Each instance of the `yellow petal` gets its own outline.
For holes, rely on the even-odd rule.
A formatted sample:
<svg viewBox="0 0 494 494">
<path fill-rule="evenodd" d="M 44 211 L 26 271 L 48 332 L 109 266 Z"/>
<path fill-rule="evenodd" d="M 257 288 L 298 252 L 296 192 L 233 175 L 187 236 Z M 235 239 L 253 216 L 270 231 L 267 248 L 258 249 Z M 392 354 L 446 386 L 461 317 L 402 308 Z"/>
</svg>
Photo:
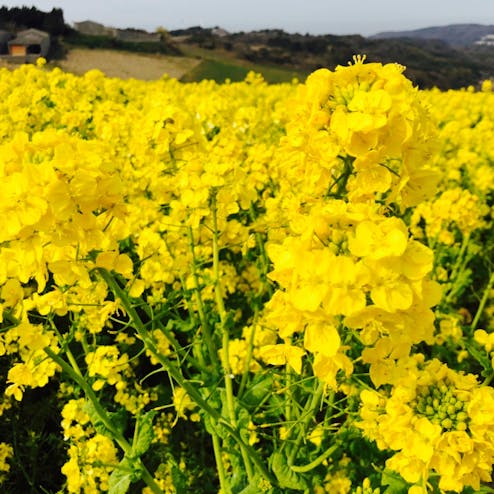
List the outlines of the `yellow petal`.
<svg viewBox="0 0 494 494">
<path fill-rule="evenodd" d="M 317 325 L 311 324 L 306 328 L 304 340 L 304 347 L 308 350 L 314 353 L 320 353 L 328 357 L 333 356 L 337 353 L 341 342 L 337 329 L 331 325 Z"/>
</svg>

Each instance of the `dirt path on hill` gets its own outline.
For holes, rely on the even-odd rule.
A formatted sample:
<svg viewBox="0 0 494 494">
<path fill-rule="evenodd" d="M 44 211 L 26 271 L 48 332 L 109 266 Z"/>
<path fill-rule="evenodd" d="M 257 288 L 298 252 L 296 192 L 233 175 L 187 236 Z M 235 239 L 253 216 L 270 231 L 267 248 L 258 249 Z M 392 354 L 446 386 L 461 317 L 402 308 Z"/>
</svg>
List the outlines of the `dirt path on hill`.
<svg viewBox="0 0 494 494">
<path fill-rule="evenodd" d="M 92 69 L 98 69 L 110 77 L 116 77 L 124 79 L 133 78 L 143 80 L 158 80 L 165 74 L 173 78 L 179 78 L 200 63 L 200 60 L 194 58 L 157 55 L 138 54 L 111 50 L 87 49 L 71 49 L 64 60 L 57 61 L 57 65 L 65 71 L 80 75 Z"/>
</svg>

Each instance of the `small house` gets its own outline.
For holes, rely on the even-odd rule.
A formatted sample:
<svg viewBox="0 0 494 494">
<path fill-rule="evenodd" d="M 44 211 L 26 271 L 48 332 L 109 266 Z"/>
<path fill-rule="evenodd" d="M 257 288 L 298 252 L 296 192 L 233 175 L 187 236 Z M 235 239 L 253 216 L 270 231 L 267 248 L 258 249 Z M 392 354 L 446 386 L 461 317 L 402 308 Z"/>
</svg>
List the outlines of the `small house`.
<svg viewBox="0 0 494 494">
<path fill-rule="evenodd" d="M 74 28 L 80 33 L 85 35 L 98 36 L 114 36 L 114 28 L 106 27 L 105 25 L 89 20 L 85 20 L 87 21 L 74 22 Z"/>
<path fill-rule="evenodd" d="M 16 57 L 25 57 L 31 55 L 46 57 L 50 48 L 50 37 L 49 33 L 32 28 L 18 32 L 16 36 L 8 42 L 9 55 Z"/>
<path fill-rule="evenodd" d="M 162 39 L 162 35 L 159 33 L 150 33 L 146 31 L 142 30 L 134 29 L 116 29 L 114 37 L 118 40 L 126 42 L 141 43 L 159 43 Z"/>
<path fill-rule="evenodd" d="M 480 40 L 476 41 L 475 42 L 476 45 L 483 45 L 490 46 L 494 46 L 494 34 L 489 34 L 482 36 Z"/>
<path fill-rule="evenodd" d="M 230 33 L 224 29 L 219 27 L 214 27 L 211 32 L 212 35 L 222 38 L 227 37 Z"/>
</svg>

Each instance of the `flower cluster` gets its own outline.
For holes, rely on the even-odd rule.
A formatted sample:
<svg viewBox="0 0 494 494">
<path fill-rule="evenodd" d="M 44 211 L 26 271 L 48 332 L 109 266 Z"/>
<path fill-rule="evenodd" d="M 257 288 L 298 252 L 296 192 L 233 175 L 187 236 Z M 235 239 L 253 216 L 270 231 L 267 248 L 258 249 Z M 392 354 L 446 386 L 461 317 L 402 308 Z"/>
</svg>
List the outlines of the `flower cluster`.
<svg viewBox="0 0 494 494">
<path fill-rule="evenodd" d="M 445 491 L 461 492 L 464 486 L 470 486 L 479 491 L 481 481 L 490 481 L 491 467 L 494 460 L 494 449 L 489 445 L 493 432 L 494 392 L 491 388 L 479 385 L 474 375 L 466 375 L 453 371 L 437 360 L 424 361 L 423 356 L 417 354 L 415 358 L 407 367 L 406 377 L 397 380 L 390 393 L 366 390 L 362 392 L 361 420 L 358 424 L 366 436 L 376 441 L 381 449 L 390 449 L 397 452 L 386 462 L 388 467 L 398 472 L 409 482 L 423 487 L 423 492 L 427 492 L 426 486 L 431 473 L 439 475 L 439 488 Z"/>
<path fill-rule="evenodd" d="M 478 490 L 490 480 L 494 457 L 493 327 L 494 295 L 492 211 L 494 182 L 492 139 L 494 124 L 492 83 L 456 92 L 418 91 L 398 64 L 365 63 L 365 57 L 355 57 L 353 64 L 315 71 L 304 83 L 269 85 L 253 73 L 240 83 L 182 83 L 166 77 L 152 82 L 114 80 L 95 70 L 78 77 L 41 65 L 0 70 L 0 177 L 3 187 L 0 209 L 4 221 L 0 236 L 0 370 L 5 398 L 1 405 L 0 481 L 21 468 L 25 416 L 41 394 L 61 413 L 62 436 L 56 444 L 67 492 L 252 492 L 300 492 L 377 493 L 381 489 L 418 494 Z"/>
<path fill-rule="evenodd" d="M 93 493 L 108 491 L 108 484 L 110 473 L 119 463 L 115 446 L 110 438 L 97 432 L 91 424 L 90 417 L 84 410 L 84 399 L 72 400 L 68 401 L 62 410 L 62 427 L 65 440 L 69 443 L 68 460 L 62 468 L 62 472 L 67 478 L 67 492 L 72 493 L 78 493 L 82 492 Z"/>
<path fill-rule="evenodd" d="M 433 332 L 433 315 L 430 308 L 439 302 L 437 286 L 428 279 L 433 263 L 433 251 L 411 238 L 406 223 L 382 204 L 411 205 L 431 190 L 421 186 L 421 180 L 427 175 L 430 188 L 434 172 L 425 160 L 433 146 L 433 133 L 428 134 L 426 114 L 414 89 L 397 65 L 364 64 L 361 58 L 355 64 L 335 71 L 320 70 L 311 75 L 298 96 L 300 109 L 287 125 L 287 135 L 281 144 L 281 157 L 290 156 L 293 162 L 279 164 L 280 195 L 268 203 L 268 214 L 285 226 L 283 241 L 278 241 L 279 231 L 266 248 L 275 268 L 269 275 L 280 287 L 266 306 L 266 324 L 276 329 L 287 345 L 295 333 L 303 335 L 303 348 L 314 354 L 314 374 L 336 390 L 336 375 L 341 369 L 348 377 L 352 371 L 352 362 L 345 354 L 346 347 L 342 337 L 347 328 L 355 330 L 364 344 L 371 347 L 361 355 L 371 366 L 371 379 L 378 386 L 387 382 L 388 367 L 397 359 L 407 357 L 413 344 L 431 340 Z"/>
</svg>

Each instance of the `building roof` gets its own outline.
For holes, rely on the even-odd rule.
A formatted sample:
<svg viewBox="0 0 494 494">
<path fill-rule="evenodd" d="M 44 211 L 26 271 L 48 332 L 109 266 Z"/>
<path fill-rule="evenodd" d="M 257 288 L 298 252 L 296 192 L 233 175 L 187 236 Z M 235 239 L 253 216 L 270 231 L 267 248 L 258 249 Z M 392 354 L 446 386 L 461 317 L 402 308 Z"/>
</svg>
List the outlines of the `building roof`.
<svg viewBox="0 0 494 494">
<path fill-rule="evenodd" d="M 16 37 L 9 42 L 9 44 L 23 45 L 27 45 L 38 44 L 42 42 L 50 37 L 49 33 L 39 30 L 32 28 L 30 29 L 24 30 L 17 33 Z"/>
<path fill-rule="evenodd" d="M 78 27 L 92 27 L 101 28 L 105 29 L 103 28 L 107 27 L 102 24 L 91 20 L 84 20 L 86 21 L 74 22 L 74 26 L 77 28 Z"/>
<path fill-rule="evenodd" d="M 114 28 L 110 28 L 102 24 L 89 20 L 78 22 L 73 23 L 75 29 L 80 32 L 84 34 L 97 35 L 106 35 L 112 32 Z"/>
</svg>

